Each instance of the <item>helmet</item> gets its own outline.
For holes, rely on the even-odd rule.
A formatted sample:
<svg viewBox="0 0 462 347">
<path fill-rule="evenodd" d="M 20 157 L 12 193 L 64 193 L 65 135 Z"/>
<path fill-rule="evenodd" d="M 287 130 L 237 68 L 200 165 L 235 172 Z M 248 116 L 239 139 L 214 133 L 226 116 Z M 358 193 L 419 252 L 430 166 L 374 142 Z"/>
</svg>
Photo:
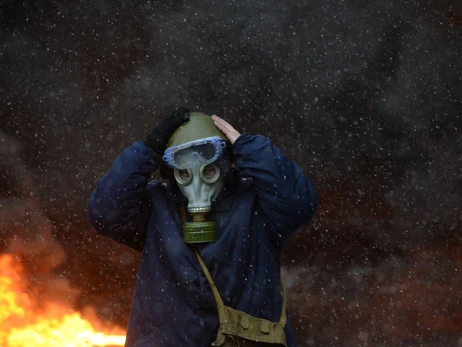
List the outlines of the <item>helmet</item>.
<svg viewBox="0 0 462 347">
<path fill-rule="evenodd" d="M 200 112 L 191 112 L 190 115 L 190 119 L 178 128 L 176 130 L 172 135 L 169 140 L 167 144 L 167 148 L 177 146 L 198 140 L 216 136 L 220 138 L 225 142 L 229 142 L 225 135 L 217 129 L 214 125 L 212 120 L 210 116 Z"/>
</svg>

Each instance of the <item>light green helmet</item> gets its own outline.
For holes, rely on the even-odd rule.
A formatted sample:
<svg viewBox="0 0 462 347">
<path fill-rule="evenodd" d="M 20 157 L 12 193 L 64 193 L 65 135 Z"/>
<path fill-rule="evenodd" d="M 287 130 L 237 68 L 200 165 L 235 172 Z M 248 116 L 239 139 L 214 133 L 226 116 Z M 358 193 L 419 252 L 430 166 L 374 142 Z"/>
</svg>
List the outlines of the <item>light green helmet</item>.
<svg viewBox="0 0 462 347">
<path fill-rule="evenodd" d="M 212 120 L 210 116 L 200 112 L 191 112 L 190 115 L 190 119 L 174 131 L 167 144 L 167 148 L 181 145 L 187 143 L 202 139 L 216 136 L 220 137 L 223 141 L 229 142 L 225 135 L 215 127 Z"/>
</svg>

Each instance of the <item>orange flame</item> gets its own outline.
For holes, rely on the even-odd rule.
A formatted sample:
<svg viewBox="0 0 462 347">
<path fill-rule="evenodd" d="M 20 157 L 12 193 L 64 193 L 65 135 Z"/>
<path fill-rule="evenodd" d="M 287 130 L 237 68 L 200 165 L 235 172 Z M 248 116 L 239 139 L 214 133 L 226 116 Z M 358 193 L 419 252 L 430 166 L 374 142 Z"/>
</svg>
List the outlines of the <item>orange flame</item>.
<svg viewBox="0 0 462 347">
<path fill-rule="evenodd" d="M 114 327 L 110 333 L 96 332 L 92 324 L 81 316 L 81 314 L 67 307 L 63 307 L 54 303 L 46 303 L 41 310 L 36 309 L 36 306 L 25 290 L 27 283 L 24 278 L 24 270 L 20 263 L 10 254 L 0 255 L 0 346 L 11 347 L 27 347 L 31 346 L 40 347 L 82 347 L 105 346 L 123 346 L 125 342 L 125 337 L 123 329 Z"/>
</svg>

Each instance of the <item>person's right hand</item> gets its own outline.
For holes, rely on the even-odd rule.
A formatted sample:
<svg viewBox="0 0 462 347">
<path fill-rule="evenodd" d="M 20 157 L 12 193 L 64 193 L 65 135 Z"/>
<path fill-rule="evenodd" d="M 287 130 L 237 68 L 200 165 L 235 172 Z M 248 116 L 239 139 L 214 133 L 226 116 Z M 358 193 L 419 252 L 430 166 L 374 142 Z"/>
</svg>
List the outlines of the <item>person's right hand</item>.
<svg viewBox="0 0 462 347">
<path fill-rule="evenodd" d="M 175 130 L 180 126 L 189 120 L 190 117 L 188 108 L 181 107 L 181 108 L 170 114 L 164 117 L 150 132 L 145 139 L 144 144 L 153 151 L 156 156 L 161 157 L 164 151 L 169 139 Z"/>
</svg>

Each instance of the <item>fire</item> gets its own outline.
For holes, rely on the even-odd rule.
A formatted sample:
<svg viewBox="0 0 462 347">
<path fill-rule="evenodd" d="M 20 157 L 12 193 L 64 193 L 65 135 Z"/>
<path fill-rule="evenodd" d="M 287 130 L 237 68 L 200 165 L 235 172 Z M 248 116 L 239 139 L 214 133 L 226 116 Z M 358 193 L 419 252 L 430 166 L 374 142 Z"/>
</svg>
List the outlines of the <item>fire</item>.
<svg viewBox="0 0 462 347">
<path fill-rule="evenodd" d="M 123 329 L 115 328 L 109 333 L 95 331 L 94 326 L 79 313 L 67 307 L 54 303 L 40 303 L 40 310 L 26 291 L 27 282 L 24 276 L 24 271 L 20 263 L 10 254 L 2 254 L 0 258 L 0 346 L 9 347 L 82 347 L 105 346 L 123 346 L 125 342 L 125 337 Z"/>
</svg>

